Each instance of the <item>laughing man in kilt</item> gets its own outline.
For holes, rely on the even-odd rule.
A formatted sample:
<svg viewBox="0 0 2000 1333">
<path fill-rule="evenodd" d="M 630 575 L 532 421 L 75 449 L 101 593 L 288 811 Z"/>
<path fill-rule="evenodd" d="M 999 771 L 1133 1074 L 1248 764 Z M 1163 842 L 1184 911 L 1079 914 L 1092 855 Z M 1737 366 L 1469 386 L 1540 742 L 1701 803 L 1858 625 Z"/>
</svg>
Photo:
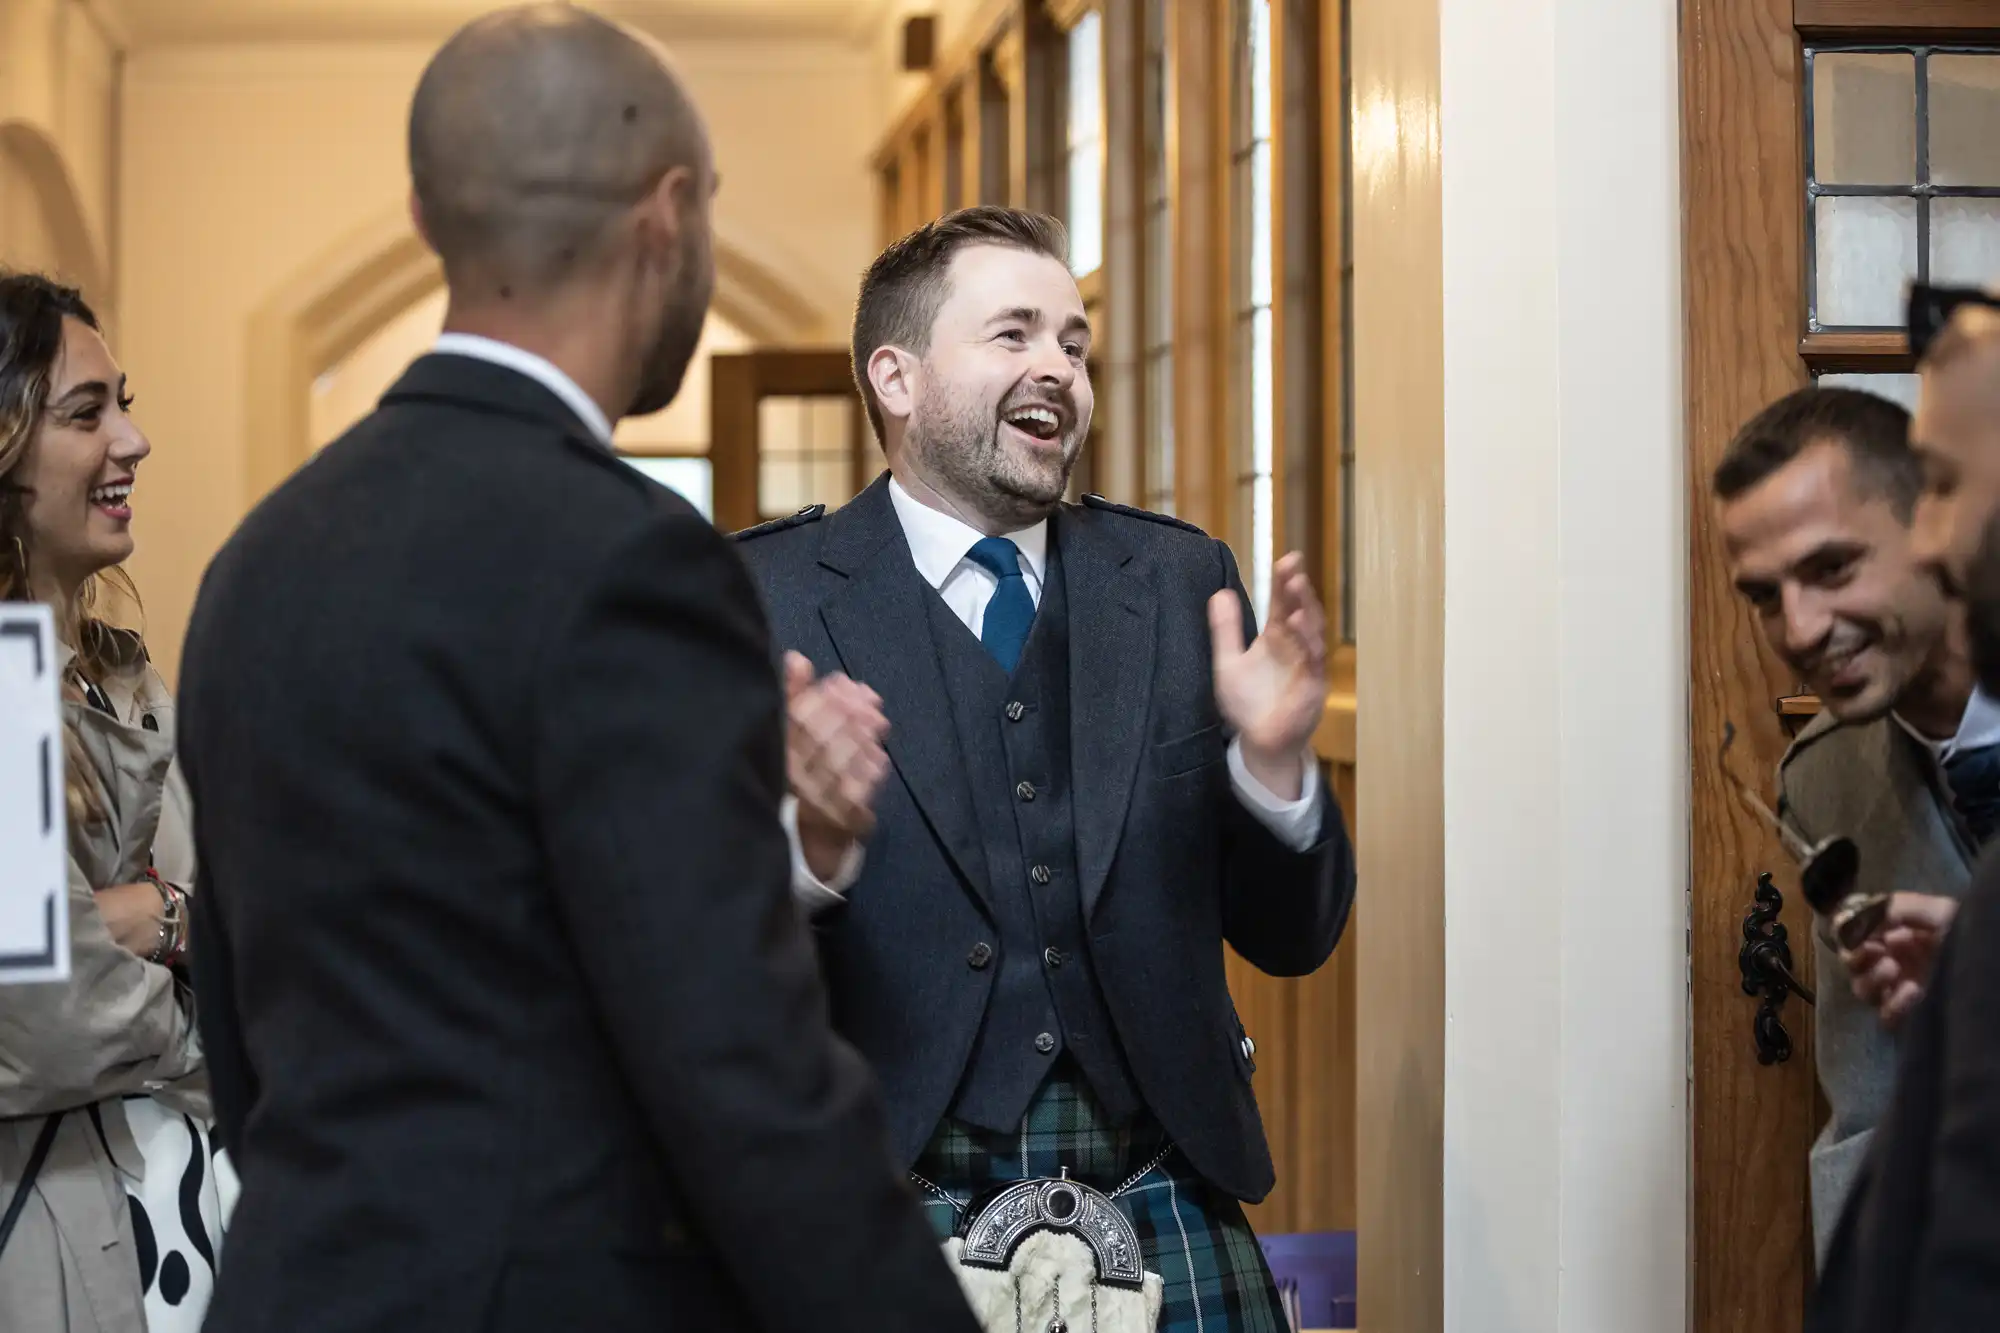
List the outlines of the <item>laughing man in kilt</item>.
<svg viewBox="0 0 2000 1333">
<path fill-rule="evenodd" d="M 835 513 L 815 507 L 740 535 L 787 658 L 796 875 L 814 924 L 837 1027 L 874 1063 L 890 1105 L 894 1152 L 918 1181 L 941 1240 L 994 1185 L 1062 1174 L 1116 1198 L 1165 1288 L 1164 1333 L 1279 1333 L 1286 1326 L 1269 1273 L 1240 1205 L 1268 1194 L 1275 1177 L 1252 1088 L 1255 1049 L 1226 991 L 1223 943 L 1272 975 L 1305 975 L 1329 958 L 1347 919 L 1354 885 L 1351 843 L 1308 749 L 1325 695 L 1324 616 L 1298 556 L 1275 563 L 1267 628 L 1257 635 L 1230 550 L 1186 523 L 1088 497 L 1078 506 L 1061 500 L 1090 423 L 1089 330 L 1059 223 L 1020 211 L 980 207 L 951 215 L 895 243 L 865 275 L 854 324 L 854 371 L 891 470 Z"/>
</svg>

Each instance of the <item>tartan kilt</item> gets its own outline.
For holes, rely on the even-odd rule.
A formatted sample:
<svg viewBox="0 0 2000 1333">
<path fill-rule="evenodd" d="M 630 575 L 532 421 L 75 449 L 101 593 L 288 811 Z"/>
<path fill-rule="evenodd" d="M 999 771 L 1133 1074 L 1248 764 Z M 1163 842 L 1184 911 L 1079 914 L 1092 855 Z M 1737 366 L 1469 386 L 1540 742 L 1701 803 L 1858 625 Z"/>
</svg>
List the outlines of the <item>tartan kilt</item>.
<svg viewBox="0 0 2000 1333">
<path fill-rule="evenodd" d="M 1115 1200 L 1135 1226 L 1147 1269 L 1162 1276 L 1166 1290 L 1157 1333 L 1287 1333 L 1288 1327 L 1266 1260 L 1237 1200 L 1207 1185 L 1178 1151 L 1168 1151 L 1164 1161 Z M 998 1185 L 1031 1178 L 1057 1176 L 1066 1165 L 1071 1178 L 1110 1195 L 1168 1146 L 1165 1133 L 1148 1113 L 1124 1127 L 1112 1126 L 1080 1075 L 1059 1068 L 1039 1089 L 1018 1131 L 1000 1135 L 946 1118 L 912 1170 L 963 1205 Z M 959 1220 L 958 1210 L 925 1190 L 920 1197 L 940 1242 L 951 1237 Z"/>
</svg>

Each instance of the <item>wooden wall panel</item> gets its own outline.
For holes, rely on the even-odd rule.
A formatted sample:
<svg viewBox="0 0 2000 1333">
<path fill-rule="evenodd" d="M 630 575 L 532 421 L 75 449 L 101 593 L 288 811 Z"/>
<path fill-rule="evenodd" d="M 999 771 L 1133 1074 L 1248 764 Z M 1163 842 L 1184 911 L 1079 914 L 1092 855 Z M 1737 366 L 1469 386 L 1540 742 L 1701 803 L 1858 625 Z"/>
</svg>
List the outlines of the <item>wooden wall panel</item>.
<svg viewBox="0 0 2000 1333">
<path fill-rule="evenodd" d="M 1827 36 L 1864 38 L 1877 34 L 1892 35 L 1921 29 L 1933 40 L 1955 37 L 1962 39 L 1989 39 L 2000 34 L 2000 0 L 1795 0 L 1793 17 L 1798 28 Z"/>
<path fill-rule="evenodd" d="M 1731 585 L 1708 493 L 1708 477 L 1738 425 L 1758 409 L 1806 380 L 1796 349 L 1801 328 L 1802 184 L 1799 142 L 1799 53 L 1789 0 L 1687 0 L 1682 13 L 1684 246 L 1689 449 L 1692 988 L 1692 1326 L 1701 1333 L 1781 1333 L 1799 1328 L 1811 1269 L 1806 1175 L 1814 1102 L 1800 1008 L 1788 1005 L 1787 1021 L 1802 1051 L 1788 1065 L 1759 1066 L 1751 1040 L 1752 1005 L 1740 989 L 1736 957 L 1757 871 L 1787 868 L 1781 849 L 1727 788 L 1714 761 L 1727 722 L 1738 730 L 1735 756 L 1744 773 L 1772 773 L 1787 741 L 1772 703 L 1790 684 Z M 1796 939 L 1808 928 L 1807 910 L 1788 884 L 1786 918 Z"/>
<path fill-rule="evenodd" d="M 1319 974 L 1299 983 L 1299 1006 L 1295 1037 L 1302 1061 L 1296 1092 L 1298 1100 L 1293 1165 L 1296 1188 L 1295 1221 L 1299 1230 L 1350 1230 L 1356 1226 L 1356 1173 L 1359 1147 L 1356 1130 L 1356 963 L 1360 908 L 1358 904 L 1332 961 Z M 1331 766 L 1333 790 L 1352 832 L 1358 774 L 1350 763 Z"/>
<path fill-rule="evenodd" d="M 1103 88 L 1104 132 L 1101 148 L 1104 165 L 1106 235 L 1098 308 L 1093 314 L 1094 357 L 1105 370 L 1092 374 L 1098 390 L 1103 427 L 1093 470 L 1093 488 L 1119 502 L 1143 505 L 1144 405 L 1144 271 L 1143 122 L 1144 60 L 1142 46 L 1142 0 L 1104 0 L 1101 7 L 1105 56 Z"/>
<path fill-rule="evenodd" d="M 1245 1211 L 1260 1234 L 1354 1229 L 1355 1223 L 1355 1029 L 1356 923 L 1352 922 L 1330 962 L 1313 976 L 1293 979 L 1267 977 L 1231 953 L 1228 960 L 1231 991 L 1243 1022 L 1257 1043 L 1255 1089 L 1273 1155 L 1278 1180 L 1270 1199 Z M 1330 768 L 1330 784 L 1351 824 L 1355 789 L 1355 769 L 1340 763 Z"/>
<path fill-rule="evenodd" d="M 1356 1110 L 1358 1137 L 1359 1306 L 1368 1331 L 1443 1333 L 1444 874 L 1443 869 L 1443 275 L 1438 6 L 1425 0 L 1352 0 L 1349 32 L 1353 107 L 1354 394 L 1359 452 L 1356 486 L 1357 638 L 1367 646 L 1358 663 L 1357 766 L 1361 900 L 1356 933 Z"/>
<path fill-rule="evenodd" d="M 724 531 L 737 531 L 758 523 L 759 462 L 757 452 L 759 416 L 756 366 L 750 357 L 713 356 L 710 367 L 710 415 L 711 505 L 716 525 Z"/>
</svg>

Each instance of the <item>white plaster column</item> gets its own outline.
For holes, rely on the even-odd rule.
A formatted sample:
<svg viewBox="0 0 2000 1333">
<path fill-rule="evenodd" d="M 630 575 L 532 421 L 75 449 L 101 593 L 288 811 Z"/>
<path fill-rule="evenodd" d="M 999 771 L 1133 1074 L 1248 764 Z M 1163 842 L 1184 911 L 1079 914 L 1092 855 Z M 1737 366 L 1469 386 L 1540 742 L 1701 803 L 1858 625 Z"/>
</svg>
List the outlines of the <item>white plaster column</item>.
<svg viewBox="0 0 2000 1333">
<path fill-rule="evenodd" d="M 1374 1333 L 1681 1333 L 1687 1322 L 1687 487 L 1682 419 L 1677 8 L 1672 0 L 1353 0 L 1359 623 L 1359 1206 L 1362 1327 Z"/>
</svg>

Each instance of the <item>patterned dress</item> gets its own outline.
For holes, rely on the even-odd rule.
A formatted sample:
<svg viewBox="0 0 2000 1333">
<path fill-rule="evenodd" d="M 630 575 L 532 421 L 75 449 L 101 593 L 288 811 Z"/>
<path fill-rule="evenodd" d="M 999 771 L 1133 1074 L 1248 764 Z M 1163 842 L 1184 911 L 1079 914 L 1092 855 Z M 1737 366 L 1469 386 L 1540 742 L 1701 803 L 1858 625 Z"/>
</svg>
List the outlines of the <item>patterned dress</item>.
<svg viewBox="0 0 2000 1333">
<path fill-rule="evenodd" d="M 149 1333 L 199 1333 L 214 1287 L 225 1223 L 238 1189 L 226 1156 L 217 1156 L 209 1127 L 146 1096 L 129 1096 L 122 1107 L 144 1163 L 142 1175 L 119 1163 L 119 1176 L 129 1203 Z"/>
</svg>

